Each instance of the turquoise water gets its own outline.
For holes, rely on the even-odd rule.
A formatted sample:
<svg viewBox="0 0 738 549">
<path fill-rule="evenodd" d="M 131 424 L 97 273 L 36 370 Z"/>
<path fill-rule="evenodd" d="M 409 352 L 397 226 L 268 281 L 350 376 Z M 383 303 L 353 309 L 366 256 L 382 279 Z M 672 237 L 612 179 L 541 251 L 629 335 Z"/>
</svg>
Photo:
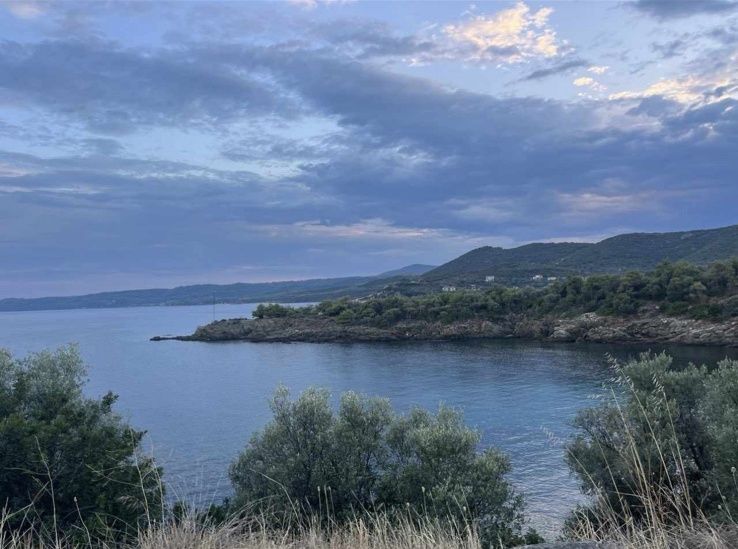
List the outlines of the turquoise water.
<svg viewBox="0 0 738 549">
<path fill-rule="evenodd" d="M 610 374 L 606 366 L 606 352 L 625 359 L 646 348 L 599 345 L 548 344 L 518 341 L 343 344 L 149 342 L 152 335 L 186 334 L 212 319 L 249 315 L 252 305 L 199 306 L 0 313 L 0 345 L 19 355 L 76 341 L 89 367 L 88 394 L 99 395 L 111 390 L 120 395 L 118 410 L 138 428 L 149 431 L 147 443 L 165 469 L 165 480 L 176 495 L 204 505 L 228 494 L 227 467 L 254 432 L 269 420 L 268 399 L 280 383 L 296 393 L 309 386 L 327 387 L 336 395 L 348 389 L 389 398 L 398 411 L 417 405 L 435 409 L 440 401 L 462 408 L 468 423 L 483 431 L 483 444 L 499 446 L 510 455 L 514 469 L 512 479 L 527 498 L 533 525 L 551 534 L 579 498 L 576 483 L 564 465 L 562 442 L 572 433 L 569 424 L 576 411 L 592 403 L 592 397 L 601 392 Z M 713 362 L 728 355 L 738 357 L 738 350 L 679 347 L 671 349 L 679 361 Z"/>
</svg>

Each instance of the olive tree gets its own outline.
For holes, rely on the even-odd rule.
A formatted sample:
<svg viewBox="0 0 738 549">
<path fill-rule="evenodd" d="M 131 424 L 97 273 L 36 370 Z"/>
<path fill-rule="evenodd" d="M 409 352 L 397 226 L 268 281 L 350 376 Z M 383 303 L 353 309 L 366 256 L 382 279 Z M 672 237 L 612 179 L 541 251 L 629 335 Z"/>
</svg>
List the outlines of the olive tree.
<svg viewBox="0 0 738 549">
<path fill-rule="evenodd" d="M 738 454 L 738 361 L 725 360 L 712 367 L 691 365 L 682 368 L 674 367 L 669 356 L 663 353 L 658 355 L 646 354 L 622 366 L 616 364 L 621 384 L 614 397 L 596 407 L 583 410 L 574 421 L 578 431 L 568 448 L 568 464 L 580 478 L 583 491 L 599 498 L 590 508 L 579 510 L 591 520 L 602 519 L 639 522 L 652 519 L 656 510 L 663 521 L 680 521 L 687 515 L 727 516 L 738 511 L 738 486 L 735 474 Z"/>
<path fill-rule="evenodd" d="M 5 528 L 32 528 L 71 535 L 85 531 L 85 535 L 115 537 L 132 533 L 141 525 L 161 516 L 162 493 L 159 470 L 152 459 L 141 454 L 139 448 L 144 432 L 135 430 L 112 410 L 117 396 L 109 393 L 98 399 L 85 397 L 82 391 L 86 370 L 76 349 L 70 346 L 51 352 L 41 352 L 19 359 L 0 349 L 0 507 L 5 509 Z"/>
<path fill-rule="evenodd" d="M 336 412 L 331 409 L 329 392 L 312 388 L 292 402 L 286 389 L 280 388 L 271 402 L 273 420 L 260 432 L 256 433 L 231 468 L 231 477 L 235 490 L 235 508 L 267 511 L 283 520 L 322 516 L 341 521 L 367 511 L 379 511 L 391 516 L 410 516 L 453 520 L 457 524 L 474 523 L 488 544 L 511 544 L 523 540 L 523 502 L 506 478 L 510 470 L 509 460 L 497 450 L 476 451 L 480 441 L 479 433 L 465 426 L 458 411 L 442 406 L 436 415 L 417 408 L 406 415 L 395 414 L 387 400 L 345 393 Z M 537 537 L 532 532 L 527 539 L 533 540 Z"/>
</svg>

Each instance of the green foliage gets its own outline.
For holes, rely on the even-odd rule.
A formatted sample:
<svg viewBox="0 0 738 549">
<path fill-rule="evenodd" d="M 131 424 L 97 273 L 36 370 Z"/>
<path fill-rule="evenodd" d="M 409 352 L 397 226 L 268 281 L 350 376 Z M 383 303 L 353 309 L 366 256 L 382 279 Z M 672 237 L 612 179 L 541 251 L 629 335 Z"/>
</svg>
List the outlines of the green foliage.
<svg viewBox="0 0 738 549">
<path fill-rule="evenodd" d="M 85 398 L 81 392 L 86 370 L 75 347 L 66 347 L 56 351 L 33 354 L 23 359 L 15 359 L 7 352 L 0 349 L 0 505 L 13 512 L 5 523 L 8 528 L 38 528 L 81 536 L 84 528 L 93 536 L 116 537 L 134 533 L 137 528 L 160 516 L 162 493 L 159 480 L 160 472 L 151 458 L 140 455 L 139 446 L 144 433 L 131 428 L 112 409 L 117 397 L 110 392 L 100 399 Z"/>
<path fill-rule="evenodd" d="M 260 319 L 267 318 L 280 318 L 292 316 L 297 316 L 297 310 L 293 307 L 284 306 L 274 303 L 269 303 L 267 304 L 259 304 L 252 313 L 252 317 Z"/>
<path fill-rule="evenodd" d="M 738 486 L 735 472 L 738 459 L 738 362 L 725 360 L 713 368 L 690 366 L 681 369 L 673 368 L 670 356 L 646 354 L 619 369 L 619 379 L 623 384 L 622 401 L 609 401 L 580 413 L 575 422 L 578 432 L 568 448 L 568 463 L 581 480 L 583 490 L 588 494 L 604 496 L 604 501 L 589 509 L 590 520 L 606 509 L 624 521 L 628 516 L 637 521 L 646 521 L 656 508 L 676 522 L 686 512 L 693 517 L 699 512 L 712 516 L 727 516 L 738 511 Z"/>
<path fill-rule="evenodd" d="M 644 305 L 653 304 L 666 314 L 684 315 L 700 319 L 723 319 L 738 316 L 738 260 L 700 267 L 686 263 L 662 263 L 654 271 L 646 273 L 632 272 L 621 275 L 594 275 L 587 277 L 572 277 L 557 281 L 541 289 L 495 286 L 485 291 L 464 291 L 435 293 L 418 296 L 393 295 L 362 300 L 343 299 L 323 302 L 316 306 L 283 311 L 284 307 L 269 305 L 276 312 L 263 316 L 316 315 L 333 318 L 344 324 L 355 323 L 384 327 L 392 326 L 405 321 L 422 321 L 447 323 L 471 320 L 499 320 L 514 315 L 527 315 L 533 317 L 548 315 L 571 315 L 589 312 L 611 315 L 633 315 Z M 265 306 L 260 306 L 256 311 L 266 311 Z"/>
<path fill-rule="evenodd" d="M 276 514 L 285 521 L 317 513 L 330 515 L 331 520 L 345 521 L 366 510 L 378 510 L 396 516 L 438 517 L 444 520 L 475 521 L 487 542 L 512 544 L 521 540 L 523 502 L 506 479 L 510 466 L 506 456 L 491 448 L 478 454 L 479 434 L 465 426 L 459 413 L 443 406 L 436 415 L 417 409 L 404 416 L 394 414 L 387 400 L 363 397 L 353 393 L 344 393 L 337 413 L 330 408 L 328 392 L 310 389 L 293 402 L 285 389 L 279 389 L 272 402 L 273 420 L 259 433 L 254 435 L 247 447 L 231 468 L 231 478 L 235 488 L 235 507 L 256 506 Z"/>
</svg>

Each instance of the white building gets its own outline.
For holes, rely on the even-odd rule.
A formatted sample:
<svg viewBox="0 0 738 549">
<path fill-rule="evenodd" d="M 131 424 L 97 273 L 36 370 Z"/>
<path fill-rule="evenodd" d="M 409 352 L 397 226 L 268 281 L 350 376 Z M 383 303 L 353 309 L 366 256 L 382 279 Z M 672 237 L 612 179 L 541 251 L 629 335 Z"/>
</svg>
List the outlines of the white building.
<svg viewBox="0 0 738 549">
<path fill-rule="evenodd" d="M 454 292 L 456 291 L 456 287 L 454 286 L 443 286 L 442 289 L 443 292 Z"/>
<path fill-rule="evenodd" d="M 547 277 L 547 280 L 550 281 L 556 281 L 557 279 L 557 277 L 555 276 L 551 276 Z"/>
<path fill-rule="evenodd" d="M 486 276 L 485 277 L 485 282 L 494 282 L 495 280 L 495 276 L 493 275 L 488 275 Z"/>
<path fill-rule="evenodd" d="M 540 281 L 544 279 L 543 275 L 539 274 L 532 276 L 532 280 L 536 281 Z"/>
</svg>

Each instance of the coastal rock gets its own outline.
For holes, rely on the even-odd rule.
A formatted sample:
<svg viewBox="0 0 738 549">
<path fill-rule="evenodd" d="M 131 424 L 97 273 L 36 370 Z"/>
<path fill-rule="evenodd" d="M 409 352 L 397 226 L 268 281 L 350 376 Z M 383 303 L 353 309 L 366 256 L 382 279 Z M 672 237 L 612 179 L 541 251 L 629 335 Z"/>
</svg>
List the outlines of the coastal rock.
<svg viewBox="0 0 738 549">
<path fill-rule="evenodd" d="M 169 339 L 204 341 L 220 341 L 241 340 L 259 342 L 349 342 L 518 338 L 566 342 L 586 341 L 608 343 L 669 343 L 720 346 L 738 346 L 738 319 L 721 322 L 655 315 L 649 311 L 645 316 L 615 317 L 589 313 L 570 318 L 553 318 L 533 319 L 521 316 L 505 318 L 495 322 L 478 319 L 446 323 L 418 321 L 404 321 L 387 328 L 355 323 L 340 323 L 331 317 L 319 316 L 300 316 L 249 320 L 242 318 L 220 320 L 198 328 L 191 336 L 157 336 L 151 339 L 157 341 Z"/>
</svg>

